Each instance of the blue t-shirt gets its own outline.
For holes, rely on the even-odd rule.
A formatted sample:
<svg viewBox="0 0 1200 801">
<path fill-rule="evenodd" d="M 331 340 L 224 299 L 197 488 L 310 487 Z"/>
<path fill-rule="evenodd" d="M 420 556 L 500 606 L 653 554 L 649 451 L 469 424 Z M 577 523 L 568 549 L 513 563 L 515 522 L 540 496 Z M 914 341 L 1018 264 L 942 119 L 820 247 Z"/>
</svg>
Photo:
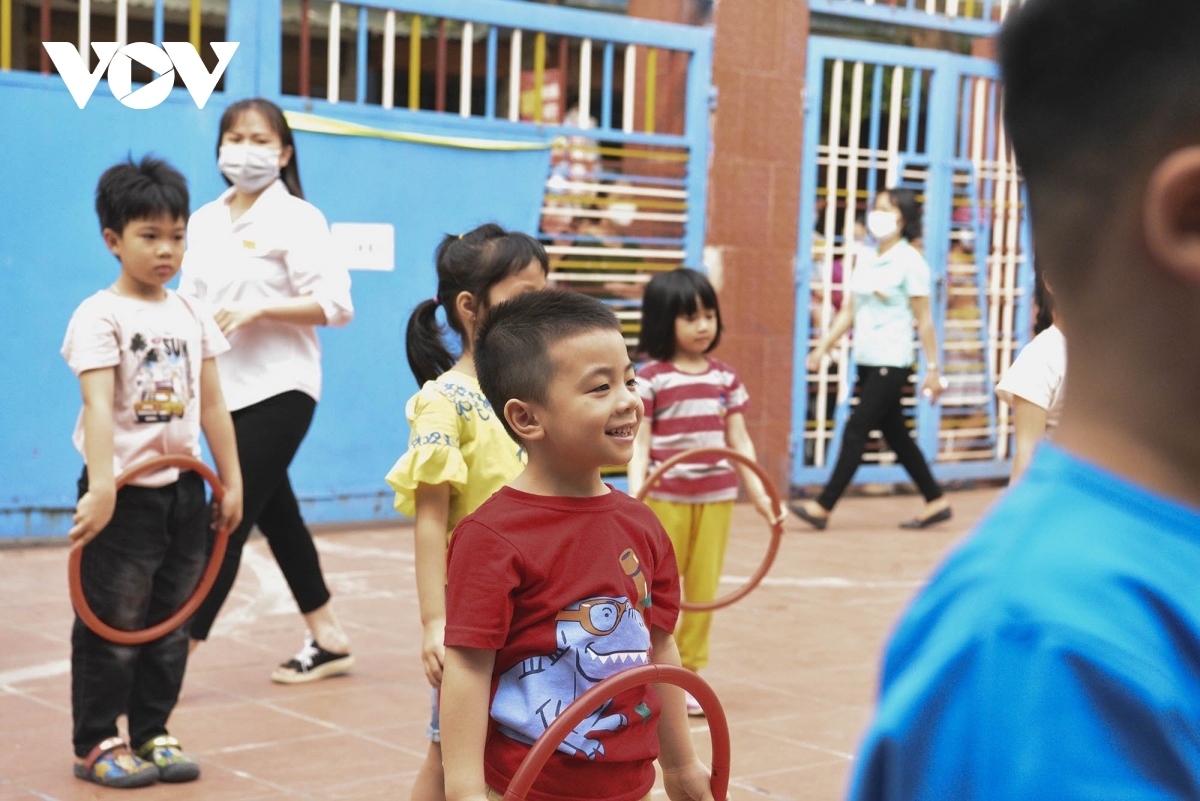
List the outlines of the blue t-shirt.
<svg viewBox="0 0 1200 801">
<path fill-rule="evenodd" d="M 1026 475 L 943 566 L 905 614 L 887 649 L 876 716 L 861 746 L 850 793 L 851 799 L 1006 799 L 1200 799 L 1200 512 L 1161 498 L 1044 443 Z"/>
</svg>

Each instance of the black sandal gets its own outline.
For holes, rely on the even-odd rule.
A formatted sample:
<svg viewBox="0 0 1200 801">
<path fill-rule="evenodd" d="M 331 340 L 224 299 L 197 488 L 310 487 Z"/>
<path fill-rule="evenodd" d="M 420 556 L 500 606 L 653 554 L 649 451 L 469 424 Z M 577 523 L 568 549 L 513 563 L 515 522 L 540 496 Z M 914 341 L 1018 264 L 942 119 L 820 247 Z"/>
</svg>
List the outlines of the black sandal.
<svg viewBox="0 0 1200 801">
<path fill-rule="evenodd" d="M 916 518 L 900 523 L 899 527 L 903 529 L 923 529 L 942 522 L 949 521 L 952 517 L 952 511 L 950 507 L 946 508 L 926 518 Z"/>
<path fill-rule="evenodd" d="M 795 515 L 809 524 L 817 530 L 825 530 L 828 524 L 828 517 L 823 518 L 814 516 L 808 513 L 805 509 L 803 504 L 791 504 L 790 509 Z"/>
</svg>

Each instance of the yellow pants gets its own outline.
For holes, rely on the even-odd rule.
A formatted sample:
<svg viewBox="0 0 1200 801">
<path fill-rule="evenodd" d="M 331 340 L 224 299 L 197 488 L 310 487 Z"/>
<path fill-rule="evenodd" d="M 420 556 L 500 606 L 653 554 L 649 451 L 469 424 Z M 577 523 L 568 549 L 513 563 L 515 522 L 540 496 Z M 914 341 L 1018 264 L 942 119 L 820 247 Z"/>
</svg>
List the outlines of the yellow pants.
<svg viewBox="0 0 1200 801">
<path fill-rule="evenodd" d="M 646 503 L 655 513 L 672 541 L 681 578 L 683 599 L 696 604 L 716 599 L 729 533 L 733 510 L 733 501 L 689 504 L 647 499 Z M 708 664 L 710 631 L 712 620 L 712 612 L 683 612 L 675 634 L 683 667 L 697 672 Z"/>
</svg>

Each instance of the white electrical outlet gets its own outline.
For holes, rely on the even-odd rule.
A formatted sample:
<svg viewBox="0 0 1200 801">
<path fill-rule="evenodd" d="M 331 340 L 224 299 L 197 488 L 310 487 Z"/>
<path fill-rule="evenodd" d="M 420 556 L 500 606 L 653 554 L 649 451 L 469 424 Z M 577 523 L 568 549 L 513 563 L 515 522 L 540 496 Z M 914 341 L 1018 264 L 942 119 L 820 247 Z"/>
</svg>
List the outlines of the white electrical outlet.
<svg viewBox="0 0 1200 801">
<path fill-rule="evenodd" d="M 333 223 L 330 228 L 337 257 L 348 269 L 375 271 L 395 271 L 394 225 L 385 223 Z"/>
</svg>

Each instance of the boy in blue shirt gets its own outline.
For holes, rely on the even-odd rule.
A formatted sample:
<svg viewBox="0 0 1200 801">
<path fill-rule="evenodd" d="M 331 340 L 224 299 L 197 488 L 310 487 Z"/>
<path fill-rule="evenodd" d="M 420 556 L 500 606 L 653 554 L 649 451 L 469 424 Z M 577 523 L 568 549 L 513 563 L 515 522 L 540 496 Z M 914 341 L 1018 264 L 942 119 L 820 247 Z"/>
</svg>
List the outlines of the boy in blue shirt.
<svg viewBox="0 0 1200 801">
<path fill-rule="evenodd" d="M 900 621 L 885 656 L 878 710 L 859 753 L 849 797 L 856 799 L 1200 799 L 1200 447 L 1200 170 L 1200 2 L 1179 0 L 1030 0 L 1008 18 L 1000 38 L 1006 124 L 1027 185 L 1038 263 L 1055 289 L 1059 324 L 1071 346 L 1066 382 L 1070 387 L 1054 443 L 1041 446 L 1024 478 L 943 566 Z"/>
</svg>

